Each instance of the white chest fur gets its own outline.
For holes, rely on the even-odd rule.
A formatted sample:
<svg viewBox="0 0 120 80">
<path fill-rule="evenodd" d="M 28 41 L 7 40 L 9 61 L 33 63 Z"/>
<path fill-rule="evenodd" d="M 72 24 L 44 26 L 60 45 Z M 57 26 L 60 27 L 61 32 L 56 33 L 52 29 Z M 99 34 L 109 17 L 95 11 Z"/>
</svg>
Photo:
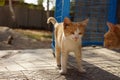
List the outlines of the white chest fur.
<svg viewBox="0 0 120 80">
<path fill-rule="evenodd" d="M 81 40 L 79 39 L 78 41 L 74 41 L 70 39 L 65 39 L 63 40 L 62 41 L 62 45 L 63 45 L 65 50 L 71 52 L 73 52 L 79 49 L 79 47 L 81 44 Z"/>
</svg>

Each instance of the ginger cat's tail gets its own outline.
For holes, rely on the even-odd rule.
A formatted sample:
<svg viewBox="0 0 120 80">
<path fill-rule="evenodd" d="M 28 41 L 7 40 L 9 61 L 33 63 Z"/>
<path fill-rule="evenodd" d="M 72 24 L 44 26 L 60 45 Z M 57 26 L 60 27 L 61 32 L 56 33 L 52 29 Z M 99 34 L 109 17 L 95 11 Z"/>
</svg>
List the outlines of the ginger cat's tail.
<svg viewBox="0 0 120 80">
<path fill-rule="evenodd" d="M 49 17 L 47 20 L 47 24 L 48 24 L 51 22 L 54 26 L 59 23 L 57 21 L 54 17 Z"/>
</svg>

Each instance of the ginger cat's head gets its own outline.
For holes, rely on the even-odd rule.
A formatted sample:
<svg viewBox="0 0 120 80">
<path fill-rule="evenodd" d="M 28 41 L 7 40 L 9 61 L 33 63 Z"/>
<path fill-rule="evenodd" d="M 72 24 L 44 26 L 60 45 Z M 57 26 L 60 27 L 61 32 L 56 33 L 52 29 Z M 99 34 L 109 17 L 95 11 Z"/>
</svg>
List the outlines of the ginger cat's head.
<svg viewBox="0 0 120 80">
<path fill-rule="evenodd" d="M 64 25 L 64 33 L 65 37 L 69 38 L 70 39 L 75 41 L 79 41 L 82 37 L 85 31 L 85 27 L 86 27 L 89 20 L 90 19 L 87 19 L 81 22 L 72 22 L 69 18 L 65 18 L 63 23 Z"/>
<path fill-rule="evenodd" d="M 111 23 L 107 22 L 107 25 L 109 28 L 108 32 L 105 33 L 104 38 L 104 47 L 111 49 L 115 49 L 118 48 L 118 47 L 120 43 L 120 35 L 119 37 L 120 33 L 120 28 L 118 28 L 118 26 Z"/>
</svg>

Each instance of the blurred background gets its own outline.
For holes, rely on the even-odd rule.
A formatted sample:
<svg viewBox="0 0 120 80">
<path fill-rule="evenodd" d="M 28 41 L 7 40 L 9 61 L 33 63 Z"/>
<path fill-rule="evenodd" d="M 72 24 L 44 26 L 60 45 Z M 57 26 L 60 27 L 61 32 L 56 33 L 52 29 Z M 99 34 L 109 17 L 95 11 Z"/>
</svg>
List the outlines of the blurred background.
<svg viewBox="0 0 120 80">
<path fill-rule="evenodd" d="M 54 10 L 55 4 L 55 0 L 0 0 L 0 26 L 8 26 L 13 28 L 17 28 L 32 29 L 42 29 L 51 30 L 51 28 L 48 29 L 47 25 L 48 26 L 46 23 L 47 17 L 52 16 L 54 16 Z"/>
<path fill-rule="evenodd" d="M 39 29 L 52 30 L 52 28 L 46 24 L 46 21 L 49 16 L 54 16 L 55 6 L 56 0 L 0 0 L 0 26 L 8 26 L 14 28 L 18 28 L 35 29 Z M 70 16 L 73 21 L 75 13 L 74 9 L 75 10 L 76 9 L 75 6 L 75 0 L 70 0 Z M 116 23 L 120 23 L 120 14 L 119 16 L 120 12 L 120 1 L 118 0 L 117 9 L 117 18 L 118 22 Z"/>
<path fill-rule="evenodd" d="M 47 18 L 51 16 L 55 16 L 59 23 L 60 22 L 63 20 L 60 18 L 64 18 L 66 15 L 67 12 L 72 21 L 81 21 L 85 19 L 85 18 L 89 18 L 90 20 L 86 29 L 86 32 L 84 37 L 83 38 L 83 43 L 85 46 L 92 45 L 103 45 L 104 36 L 103 38 L 104 33 L 108 30 L 106 23 L 108 21 L 108 17 L 110 21 L 113 20 L 111 17 L 114 18 L 114 23 L 120 23 L 120 0 L 117 0 L 117 3 L 114 7 L 112 1 L 114 2 L 114 0 L 69 0 L 67 1 L 71 3 L 65 3 L 66 6 L 62 6 L 64 5 L 63 1 L 66 1 L 64 0 L 55 0 L 0 0 L 0 49 L 11 49 L 11 47 L 13 47 L 12 49 L 17 49 L 22 48 L 26 46 L 26 48 L 42 48 L 47 46 L 45 45 L 49 45 L 46 47 L 49 48 L 52 40 L 52 37 L 53 27 L 50 23 L 49 25 L 45 22 L 47 22 Z M 5 43 L 4 42 L 9 40 L 9 36 L 11 36 L 14 38 L 9 46 Z M 31 43 L 30 40 L 23 37 L 21 37 L 16 33 L 19 33 L 31 39 L 35 39 Z M 112 10 L 115 11 L 116 9 L 116 12 L 110 13 L 109 14 L 109 10 L 111 10 L 111 6 L 113 7 Z M 35 41 L 36 39 L 36 42 L 45 41 L 49 44 L 45 44 L 45 42 L 38 43 L 34 43 Z M 70 8 L 69 12 L 65 10 L 65 8 Z M 35 46 L 31 47 L 27 44 L 35 44 L 33 45 Z M 3 48 L 6 44 L 7 48 Z M 10 29 L 12 29 L 12 33 L 10 30 Z M 65 15 L 63 14 L 64 12 L 65 14 Z M 23 43 L 27 42 L 26 43 L 26 44 Z M 6 27 L 8 28 L 3 28 Z"/>
</svg>

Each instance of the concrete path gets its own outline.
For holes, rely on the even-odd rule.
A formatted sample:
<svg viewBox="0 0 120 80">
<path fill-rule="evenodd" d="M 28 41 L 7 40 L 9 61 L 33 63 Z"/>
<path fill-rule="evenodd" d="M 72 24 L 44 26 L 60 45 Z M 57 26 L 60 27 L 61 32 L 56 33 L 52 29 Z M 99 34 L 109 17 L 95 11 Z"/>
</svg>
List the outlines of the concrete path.
<svg viewBox="0 0 120 80">
<path fill-rule="evenodd" d="M 110 50 L 100 47 L 94 47 L 96 48 L 90 47 L 85 47 L 82 49 L 83 57 L 83 64 L 87 72 L 83 74 L 84 73 L 79 73 L 77 69 L 76 62 L 74 58 L 74 54 L 72 53 L 70 53 L 68 64 L 68 73 L 65 75 L 61 75 L 60 76 L 58 68 L 57 70 L 56 67 L 55 59 L 52 54 L 52 50 L 50 49 L 43 49 L 25 50 L 6 50 L 0 51 L 0 80 L 120 80 L 120 52 Z"/>
</svg>

